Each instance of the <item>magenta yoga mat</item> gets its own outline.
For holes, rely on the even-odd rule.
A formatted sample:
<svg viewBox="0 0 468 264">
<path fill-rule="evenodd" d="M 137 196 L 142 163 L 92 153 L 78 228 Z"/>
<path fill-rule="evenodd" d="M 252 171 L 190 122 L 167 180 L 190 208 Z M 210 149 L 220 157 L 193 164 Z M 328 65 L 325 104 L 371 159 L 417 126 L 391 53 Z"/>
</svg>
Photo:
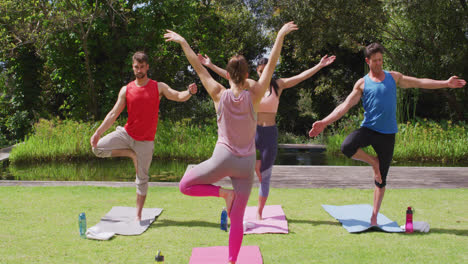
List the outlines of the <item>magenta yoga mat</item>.
<svg viewBox="0 0 468 264">
<path fill-rule="evenodd" d="M 192 253 L 189 264 L 211 264 L 228 263 L 228 246 L 215 246 L 213 247 L 193 248 Z M 240 250 L 236 264 L 263 264 L 263 261 L 260 250 L 258 246 L 242 246 Z"/>
</svg>

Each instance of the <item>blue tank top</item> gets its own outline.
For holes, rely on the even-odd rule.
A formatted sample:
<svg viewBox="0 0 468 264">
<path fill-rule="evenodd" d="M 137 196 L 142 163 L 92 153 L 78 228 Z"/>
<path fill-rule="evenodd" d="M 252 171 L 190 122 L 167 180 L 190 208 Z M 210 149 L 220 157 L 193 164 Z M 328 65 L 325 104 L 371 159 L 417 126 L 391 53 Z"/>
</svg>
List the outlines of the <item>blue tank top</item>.
<svg viewBox="0 0 468 264">
<path fill-rule="evenodd" d="M 384 70 L 385 78 L 382 82 L 376 82 L 371 79 L 368 74 L 364 77 L 365 83 L 362 98 L 363 107 L 365 111 L 363 120 L 361 126 L 363 126 L 378 132 L 385 134 L 394 134 L 398 132 L 398 128 L 396 118 L 396 101 L 397 103 L 396 85 L 395 81 L 390 73 Z"/>
</svg>

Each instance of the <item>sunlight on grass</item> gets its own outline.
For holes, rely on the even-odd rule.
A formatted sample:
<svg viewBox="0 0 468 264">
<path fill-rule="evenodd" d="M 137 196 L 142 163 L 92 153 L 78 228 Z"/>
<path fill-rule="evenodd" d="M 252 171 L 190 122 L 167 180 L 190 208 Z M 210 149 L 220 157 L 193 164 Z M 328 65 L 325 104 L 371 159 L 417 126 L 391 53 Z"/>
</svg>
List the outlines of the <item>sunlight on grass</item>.
<svg viewBox="0 0 468 264">
<path fill-rule="evenodd" d="M 88 227 L 92 226 L 114 206 L 134 206 L 135 188 L 80 187 L 0 187 L 0 253 L 3 263 L 153 263 L 157 250 L 161 250 L 166 258 L 166 262 L 171 264 L 188 263 L 192 248 L 227 245 L 229 234 L 219 229 L 219 216 L 224 203 L 222 199 L 209 197 L 191 197 L 182 195 L 176 187 L 150 187 L 145 207 L 157 207 L 165 209 L 162 214 L 145 233 L 139 236 L 118 236 L 109 241 L 96 241 L 80 239 L 78 232 L 78 213 L 86 212 Z M 375 232 L 350 234 L 321 208 L 321 204 L 335 205 L 372 203 L 372 190 L 342 189 L 272 189 L 268 204 L 282 204 L 289 223 L 290 234 L 245 235 L 243 245 L 259 245 L 265 264 L 288 263 L 464 263 L 468 261 L 468 208 L 465 204 L 468 197 L 467 189 L 434 189 L 388 190 L 381 211 L 385 215 L 399 224 L 404 224 L 406 206 L 412 205 L 415 209 L 414 220 L 430 222 L 431 230 L 428 234 L 402 234 Z M 255 206 L 258 189 L 253 189 L 249 206 Z"/>
</svg>

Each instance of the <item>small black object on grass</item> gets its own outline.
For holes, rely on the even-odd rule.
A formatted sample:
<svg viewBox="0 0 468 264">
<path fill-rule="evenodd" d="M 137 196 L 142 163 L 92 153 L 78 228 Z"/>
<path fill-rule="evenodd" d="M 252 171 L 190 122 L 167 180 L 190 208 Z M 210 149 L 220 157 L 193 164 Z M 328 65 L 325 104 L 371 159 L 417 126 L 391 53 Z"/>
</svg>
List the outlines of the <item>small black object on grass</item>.
<svg viewBox="0 0 468 264">
<path fill-rule="evenodd" d="M 158 250 L 157 255 L 155 257 L 155 261 L 158 262 L 164 262 L 164 256 L 162 255 L 160 250 Z"/>
</svg>

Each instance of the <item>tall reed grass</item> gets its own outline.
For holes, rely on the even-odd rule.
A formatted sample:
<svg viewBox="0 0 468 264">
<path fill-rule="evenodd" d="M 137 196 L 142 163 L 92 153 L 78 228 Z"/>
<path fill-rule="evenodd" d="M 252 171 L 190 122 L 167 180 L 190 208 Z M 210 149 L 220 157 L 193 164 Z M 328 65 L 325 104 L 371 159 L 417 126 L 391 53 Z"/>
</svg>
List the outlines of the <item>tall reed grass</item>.
<svg viewBox="0 0 468 264">
<path fill-rule="evenodd" d="M 12 163 L 31 162 L 39 162 L 56 160 L 59 161 L 65 161 L 85 159 L 92 155 L 90 148 L 90 138 L 98 124 L 82 123 L 69 120 L 55 120 L 51 121 L 42 119 L 35 124 L 33 134 L 27 137 L 24 142 L 17 145 L 10 153 L 10 160 Z"/>
<path fill-rule="evenodd" d="M 450 121 L 442 121 L 438 122 L 423 119 L 398 125 L 399 131 L 396 135 L 396 140 L 393 161 L 435 161 L 445 163 L 467 162 L 468 158 L 468 125 L 465 121 L 455 124 Z M 357 129 L 360 125 L 356 125 L 354 128 L 346 127 L 334 131 L 334 134 L 328 137 L 327 146 L 328 153 L 336 153 L 340 152 L 341 143 L 352 130 Z M 371 147 L 367 147 L 364 151 L 376 155 Z"/>
<path fill-rule="evenodd" d="M 202 124 L 193 124 L 190 119 L 184 119 L 175 122 L 171 121 L 163 121 L 158 124 L 158 129 L 155 140 L 154 156 L 165 159 L 176 159 L 197 161 L 208 159 L 211 155 L 217 141 L 217 127 L 216 120 L 214 120 L 210 123 Z"/>
<path fill-rule="evenodd" d="M 445 163 L 455 163 L 468 160 L 468 124 L 464 122 L 454 124 L 450 121 L 437 122 L 425 120 L 420 120 L 399 125 L 399 132 L 396 136 L 396 142 L 394 156 L 395 161 L 439 161 Z M 34 133 L 27 138 L 24 143 L 19 144 L 11 151 L 10 158 L 11 163 L 88 160 L 96 158 L 91 151 L 89 140 L 100 123 L 85 123 L 68 120 L 40 120 L 35 126 Z M 215 120 L 204 124 L 195 124 L 189 119 L 183 119 L 179 121 L 160 120 L 155 140 L 154 157 L 160 160 L 181 160 L 189 162 L 198 162 L 210 157 L 217 140 L 217 126 Z M 359 116 L 351 116 L 339 125 L 337 129 L 331 130 L 331 135 L 319 139 L 315 142 L 326 142 L 328 153 L 333 155 L 340 152 L 340 145 L 348 134 L 359 127 Z M 304 136 L 295 136 L 289 133 L 280 132 L 279 143 L 311 143 L 312 141 Z M 117 125 L 124 125 L 117 123 L 106 132 L 109 133 L 114 131 Z M 369 152 L 375 154 L 372 148 L 365 148 Z"/>
<path fill-rule="evenodd" d="M 24 142 L 16 146 L 10 154 L 10 162 L 15 163 L 31 162 L 60 161 L 84 160 L 96 158 L 91 150 L 90 142 L 90 138 L 100 123 L 82 123 L 70 120 L 46 120 L 42 119 L 35 125 L 33 134 L 26 138 Z M 191 123 L 190 118 L 175 122 L 160 119 L 155 139 L 154 157 L 161 159 L 180 159 L 192 161 L 206 159 L 210 157 L 217 139 L 217 129 L 215 121 L 211 124 L 197 125 Z M 106 133 L 114 131 L 116 126 L 124 124 L 115 123 Z"/>
</svg>

